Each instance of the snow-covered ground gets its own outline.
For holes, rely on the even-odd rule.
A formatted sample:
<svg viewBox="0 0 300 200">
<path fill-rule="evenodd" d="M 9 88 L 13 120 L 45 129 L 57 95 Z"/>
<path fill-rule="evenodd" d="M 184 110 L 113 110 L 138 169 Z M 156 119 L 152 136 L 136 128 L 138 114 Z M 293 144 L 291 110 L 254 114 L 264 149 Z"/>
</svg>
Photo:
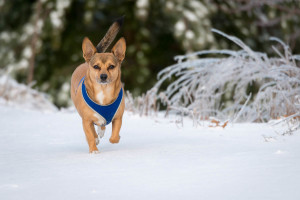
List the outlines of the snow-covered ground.
<svg viewBox="0 0 300 200">
<path fill-rule="evenodd" d="M 278 136 L 268 124 L 239 124 L 229 125 L 225 129 L 209 128 L 207 124 L 196 128 L 192 126 L 192 122 L 185 118 L 184 127 L 178 128 L 172 119 L 140 117 L 126 113 L 121 131 L 121 139 L 119 144 L 110 144 L 108 140 L 110 135 L 110 126 L 98 146 L 101 154 L 88 154 L 88 148 L 82 128 L 80 117 L 75 113 L 58 112 L 54 113 L 45 113 L 0 106 L 0 200 L 21 199 L 41 199 L 45 200 L 50 199 L 134 199 L 173 199 L 250 199 L 261 200 L 273 199 L 300 199 L 300 136 L 299 131 L 291 136 Z M 263 136 L 270 137 L 267 143 Z"/>
</svg>

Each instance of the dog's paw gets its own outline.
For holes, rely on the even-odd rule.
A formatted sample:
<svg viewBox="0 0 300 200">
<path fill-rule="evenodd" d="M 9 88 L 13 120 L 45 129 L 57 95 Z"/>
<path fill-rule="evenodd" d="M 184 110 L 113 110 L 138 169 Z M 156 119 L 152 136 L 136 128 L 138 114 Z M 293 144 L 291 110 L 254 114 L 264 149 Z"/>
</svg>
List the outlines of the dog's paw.
<svg viewBox="0 0 300 200">
<path fill-rule="evenodd" d="M 99 153 L 99 151 L 97 147 L 95 146 L 93 146 L 89 148 L 89 153 L 91 154 L 95 154 Z"/>
<path fill-rule="evenodd" d="M 96 140 L 95 141 L 96 145 L 98 145 L 100 141 L 98 137 L 94 139 Z"/>
<path fill-rule="evenodd" d="M 114 144 L 115 143 L 119 143 L 120 137 L 120 136 L 116 137 L 111 137 L 109 140 L 110 142 Z"/>
<path fill-rule="evenodd" d="M 90 154 L 99 154 L 101 152 L 98 150 L 93 150 L 95 151 L 91 151 Z"/>
<path fill-rule="evenodd" d="M 100 125 L 99 127 L 98 125 L 97 132 L 99 137 L 102 138 L 103 137 L 105 132 L 105 127 L 103 130 Z"/>
</svg>

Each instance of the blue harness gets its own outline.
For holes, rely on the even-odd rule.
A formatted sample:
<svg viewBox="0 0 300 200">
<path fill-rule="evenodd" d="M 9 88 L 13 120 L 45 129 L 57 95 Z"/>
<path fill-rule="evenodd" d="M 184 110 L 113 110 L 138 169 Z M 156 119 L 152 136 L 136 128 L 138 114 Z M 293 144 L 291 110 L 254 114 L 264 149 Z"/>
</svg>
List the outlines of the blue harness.
<svg viewBox="0 0 300 200">
<path fill-rule="evenodd" d="M 93 110 L 105 119 L 107 126 L 112 121 L 120 105 L 123 98 L 123 90 L 122 87 L 117 98 L 114 102 L 108 105 L 100 105 L 96 103 L 89 97 L 84 83 L 84 78 L 86 77 L 83 77 L 79 83 L 79 85 L 82 81 L 82 95 L 87 105 Z"/>
</svg>

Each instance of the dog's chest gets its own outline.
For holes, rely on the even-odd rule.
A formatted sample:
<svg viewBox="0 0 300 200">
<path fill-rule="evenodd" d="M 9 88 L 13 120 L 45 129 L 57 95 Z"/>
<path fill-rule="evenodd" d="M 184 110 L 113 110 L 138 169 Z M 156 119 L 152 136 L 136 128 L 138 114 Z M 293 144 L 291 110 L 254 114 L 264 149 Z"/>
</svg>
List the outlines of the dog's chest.
<svg viewBox="0 0 300 200">
<path fill-rule="evenodd" d="M 98 104 L 103 105 L 107 105 L 112 102 L 110 100 L 112 96 L 113 88 L 108 86 L 108 87 L 101 88 L 101 90 L 96 91 L 94 94 L 95 100 L 96 100 Z M 94 124 L 99 125 L 97 126 L 102 126 L 106 125 L 106 119 L 97 112 L 93 111 L 93 120 Z"/>
<path fill-rule="evenodd" d="M 104 105 L 108 103 L 106 102 L 108 98 L 106 97 L 112 96 L 112 91 L 111 87 L 108 87 L 103 90 L 98 91 L 96 94 L 96 98 L 98 102 L 102 105 Z"/>
<path fill-rule="evenodd" d="M 96 96 L 96 100 L 97 99 L 99 103 L 103 105 L 104 99 L 105 98 L 104 93 L 103 91 L 99 91 Z"/>
</svg>

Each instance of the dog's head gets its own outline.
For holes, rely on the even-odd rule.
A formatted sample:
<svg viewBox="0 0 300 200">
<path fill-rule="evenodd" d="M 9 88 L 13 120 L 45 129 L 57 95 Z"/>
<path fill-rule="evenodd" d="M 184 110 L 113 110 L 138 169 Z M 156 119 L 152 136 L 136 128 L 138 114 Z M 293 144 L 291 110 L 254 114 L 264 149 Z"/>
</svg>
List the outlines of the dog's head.
<svg viewBox="0 0 300 200">
<path fill-rule="evenodd" d="M 126 43 L 124 38 L 119 39 L 112 49 L 111 53 L 98 53 L 95 47 L 92 43 L 88 38 L 84 38 L 82 45 L 83 56 L 85 60 L 88 64 L 89 69 L 87 71 L 86 78 L 90 79 L 92 82 L 104 85 L 109 84 L 114 82 L 120 78 L 121 70 L 120 71 L 121 64 L 125 57 Z"/>
</svg>

